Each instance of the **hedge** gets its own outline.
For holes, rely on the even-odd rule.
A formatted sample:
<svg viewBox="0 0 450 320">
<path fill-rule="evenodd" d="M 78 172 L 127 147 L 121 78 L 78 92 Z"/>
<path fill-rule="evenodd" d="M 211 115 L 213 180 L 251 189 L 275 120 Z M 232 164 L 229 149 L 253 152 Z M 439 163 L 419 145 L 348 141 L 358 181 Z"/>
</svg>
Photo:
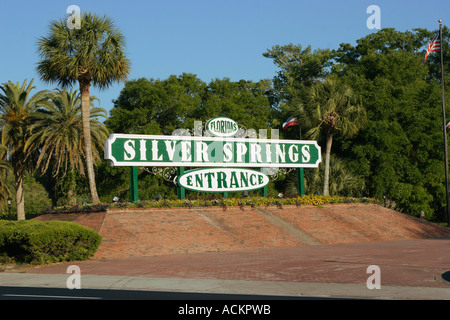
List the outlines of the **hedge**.
<svg viewBox="0 0 450 320">
<path fill-rule="evenodd" d="M 40 264 L 65 261 L 81 260 L 85 260 L 94 255 L 98 248 L 102 239 L 100 234 L 94 230 L 73 222 L 59 221 L 40 221 L 32 220 L 10 221 L 0 220 L 0 254 L 4 259 L 9 257 L 18 263 Z"/>
</svg>

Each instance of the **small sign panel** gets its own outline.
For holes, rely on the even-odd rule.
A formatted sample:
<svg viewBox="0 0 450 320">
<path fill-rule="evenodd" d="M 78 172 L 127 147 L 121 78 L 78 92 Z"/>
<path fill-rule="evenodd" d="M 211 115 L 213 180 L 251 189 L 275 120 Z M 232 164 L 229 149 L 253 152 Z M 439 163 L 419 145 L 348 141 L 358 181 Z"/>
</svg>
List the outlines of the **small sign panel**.
<svg viewBox="0 0 450 320">
<path fill-rule="evenodd" d="M 188 171 L 179 177 L 178 178 L 178 183 L 183 187 L 190 190 L 204 192 L 231 192 L 256 190 L 262 188 L 268 184 L 269 180 L 268 176 L 259 171 L 247 169 L 233 168 L 210 168 L 206 169 L 196 169 Z"/>
<path fill-rule="evenodd" d="M 206 123 L 206 128 L 209 133 L 214 136 L 221 137 L 231 137 L 235 135 L 238 131 L 238 127 L 237 123 L 233 120 L 225 117 L 219 117 L 211 119 Z"/>
</svg>

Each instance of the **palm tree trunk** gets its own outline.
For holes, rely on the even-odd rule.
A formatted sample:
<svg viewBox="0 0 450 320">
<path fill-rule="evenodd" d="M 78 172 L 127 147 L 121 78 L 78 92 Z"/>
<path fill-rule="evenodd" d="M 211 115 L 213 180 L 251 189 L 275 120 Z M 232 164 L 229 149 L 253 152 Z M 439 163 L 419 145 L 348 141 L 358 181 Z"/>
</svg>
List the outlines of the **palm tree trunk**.
<svg viewBox="0 0 450 320">
<path fill-rule="evenodd" d="M 329 132 L 327 133 L 326 150 L 325 159 L 324 178 L 323 195 L 329 195 L 329 184 L 330 164 L 330 157 L 333 135 L 333 134 Z"/>
<path fill-rule="evenodd" d="M 16 200 L 17 220 L 25 220 L 24 200 L 23 179 L 23 173 L 15 170 L 15 180 Z M 20 169 L 15 168 L 19 171 Z"/>
<path fill-rule="evenodd" d="M 92 147 L 91 139 L 90 122 L 90 94 L 89 90 L 90 84 L 88 81 L 79 81 L 80 86 L 81 100 L 81 110 L 82 120 L 83 136 L 85 152 L 86 164 L 90 190 L 91 194 L 92 202 L 96 204 L 100 202 L 96 188 L 95 175 L 93 164 Z"/>
</svg>

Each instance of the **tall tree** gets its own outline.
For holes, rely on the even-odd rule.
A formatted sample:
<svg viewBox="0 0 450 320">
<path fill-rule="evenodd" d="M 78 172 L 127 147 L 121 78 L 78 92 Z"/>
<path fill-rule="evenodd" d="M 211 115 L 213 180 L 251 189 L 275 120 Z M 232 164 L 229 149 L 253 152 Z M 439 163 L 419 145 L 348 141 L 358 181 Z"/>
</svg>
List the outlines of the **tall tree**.
<svg viewBox="0 0 450 320">
<path fill-rule="evenodd" d="M 343 44 L 336 52 L 336 60 L 339 65 L 339 76 L 345 79 L 362 98 L 368 115 L 368 124 L 353 137 L 345 140 L 337 137 L 335 150 L 350 160 L 349 164 L 356 173 L 365 179 L 368 196 L 380 199 L 384 196 L 393 201 L 406 213 L 419 216 L 422 211 L 428 219 L 446 219 L 439 216 L 441 208 L 446 204 L 445 196 L 444 153 L 442 134 L 442 108 L 440 80 L 440 54 L 431 54 L 426 63 L 422 64 L 427 47 L 435 32 L 418 29 L 402 32 L 391 29 L 383 29 L 355 41 L 357 45 Z M 448 29 L 444 28 L 442 45 L 444 56 L 444 68 L 448 70 L 450 63 L 450 50 L 446 44 L 450 41 Z M 446 105 L 449 106 L 450 88 L 446 86 Z"/>
<path fill-rule="evenodd" d="M 0 201 L 4 201 L 9 197 L 11 196 L 11 193 L 5 178 L 10 170 L 11 170 L 11 166 L 9 162 L 5 160 L 3 160 L 8 152 L 8 148 L 2 145 L 0 145 Z"/>
<path fill-rule="evenodd" d="M 163 80 L 157 79 L 148 79 L 144 78 L 128 81 L 118 97 L 114 102 L 114 107 L 111 111 L 111 115 L 106 122 L 107 126 L 115 132 L 155 134 L 171 134 L 175 129 L 182 128 L 192 128 L 194 119 L 198 116 L 196 111 L 201 103 L 203 94 L 206 84 L 193 74 L 184 73 L 179 76 L 172 75 L 168 78 Z"/>
<path fill-rule="evenodd" d="M 211 118 L 219 116 L 227 116 L 232 118 L 241 125 L 249 129 L 267 128 L 269 124 L 271 108 L 270 101 L 266 94 L 270 87 L 270 82 L 263 80 L 256 82 L 242 80 L 235 82 L 228 79 L 214 79 L 208 85 L 192 74 L 184 73 L 178 76 L 172 75 L 168 78 L 163 80 L 147 79 L 143 78 L 127 82 L 118 99 L 114 101 L 114 107 L 111 111 L 111 115 L 106 122 L 107 127 L 115 132 L 157 134 L 171 134 L 174 130 L 179 128 L 192 129 L 196 120 L 205 122 Z"/>
<path fill-rule="evenodd" d="M 22 85 L 15 84 L 10 81 L 0 86 L 1 93 L 0 96 L 0 118 L 1 144 L 8 148 L 7 156 L 9 159 L 14 172 L 15 181 L 16 201 L 18 221 L 25 219 L 24 195 L 23 190 L 23 176 L 26 169 L 30 167 L 33 159 L 33 154 L 25 151 L 25 143 L 29 136 L 31 120 L 30 116 L 37 108 L 46 104 L 48 91 L 40 91 L 31 96 L 31 91 L 36 88 L 33 85 L 33 80 L 27 85 L 26 79 Z"/>
<path fill-rule="evenodd" d="M 362 195 L 364 190 L 364 180 L 360 179 L 353 171 L 348 168 L 347 161 L 336 156 L 336 154 L 331 154 L 330 158 L 329 183 L 329 195 L 336 195 L 358 197 Z M 305 182 L 307 193 L 313 193 L 317 191 L 323 190 L 324 172 L 324 162 L 319 163 L 319 167 L 312 170 L 307 170 L 305 173 Z"/>
<path fill-rule="evenodd" d="M 295 112 L 299 104 L 306 98 L 309 88 L 317 81 L 323 79 L 330 73 L 332 64 L 332 51 L 329 49 L 322 49 L 312 50 L 311 45 L 304 48 L 300 45 L 289 44 L 281 46 L 277 45 L 263 53 L 264 57 L 272 59 L 274 64 L 279 68 L 279 70 L 273 80 L 273 103 L 276 107 L 275 112 L 278 122 L 279 128 L 283 122 Z M 298 139 L 298 130 L 293 131 L 282 132 L 289 137 Z"/>
<path fill-rule="evenodd" d="M 199 109 L 198 116 L 205 120 L 220 116 L 224 116 L 232 118 L 241 126 L 247 129 L 255 129 L 257 134 L 259 129 L 266 129 L 270 128 L 272 124 L 270 120 L 271 106 L 271 102 L 267 95 L 268 91 L 272 90 L 270 81 L 262 80 L 257 82 L 242 80 L 234 82 L 227 78 L 222 79 L 215 79 L 209 83 L 202 104 Z"/>
<path fill-rule="evenodd" d="M 92 201 L 96 204 L 100 202 L 96 188 L 93 160 L 90 121 L 90 86 L 93 85 L 101 89 L 105 89 L 115 82 L 125 81 L 130 73 L 130 62 L 124 54 L 125 44 L 124 37 L 107 15 L 102 18 L 90 13 L 84 13 L 81 18 L 81 29 L 69 28 L 64 19 L 58 21 L 52 20 L 49 35 L 39 39 L 38 50 L 42 59 L 38 64 L 37 70 L 42 80 L 49 82 L 55 82 L 64 87 L 71 86 L 78 82 L 81 94 L 81 113 L 86 164 Z"/>
<path fill-rule="evenodd" d="M 309 93 L 305 102 L 299 105 L 298 116 L 299 122 L 309 129 L 305 135 L 314 139 L 319 139 L 320 134 L 326 134 L 326 145 L 324 171 L 323 194 L 328 196 L 329 190 L 330 155 L 333 140 L 333 136 L 337 133 L 347 137 L 355 134 L 362 126 L 366 119 L 366 113 L 364 108 L 351 88 L 334 77 L 330 76 L 323 81 L 318 81 L 310 88 Z"/>
<path fill-rule="evenodd" d="M 64 177 L 67 172 L 70 171 L 70 179 L 73 183 L 73 174 L 74 168 L 82 174 L 84 174 L 85 170 L 84 162 L 85 158 L 85 152 L 82 142 L 83 133 L 81 115 L 81 97 L 78 91 L 63 89 L 50 94 L 50 103 L 34 112 L 31 117 L 32 121 L 30 128 L 32 132 L 25 146 L 28 151 L 38 150 L 40 152 L 37 161 L 36 167 L 41 169 L 42 173 L 46 172 L 50 165 L 53 167 L 52 172 L 55 177 L 61 172 L 60 177 Z M 101 159 L 99 151 L 103 149 L 103 144 L 108 136 L 108 131 L 104 125 L 98 120 L 98 116 L 106 118 L 106 111 L 101 108 L 94 107 L 93 102 L 97 100 L 95 96 L 90 96 L 91 103 L 90 116 L 90 127 L 92 138 L 92 144 L 93 158 L 97 161 Z M 75 190 L 72 182 L 68 192 L 69 197 L 72 203 L 74 198 L 73 191 Z"/>
</svg>

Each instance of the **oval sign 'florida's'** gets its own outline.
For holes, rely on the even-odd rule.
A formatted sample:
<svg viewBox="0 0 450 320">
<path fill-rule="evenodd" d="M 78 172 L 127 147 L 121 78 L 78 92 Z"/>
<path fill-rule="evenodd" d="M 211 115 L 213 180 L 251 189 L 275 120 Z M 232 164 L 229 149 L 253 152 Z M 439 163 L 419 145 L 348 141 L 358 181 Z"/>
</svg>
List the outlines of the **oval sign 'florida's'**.
<svg viewBox="0 0 450 320">
<path fill-rule="evenodd" d="M 184 188 L 195 191 L 210 192 L 228 192 L 253 190 L 261 188 L 267 185 L 269 181 L 268 176 L 258 171 L 246 169 L 234 168 L 210 168 L 208 169 L 195 169 L 186 172 L 178 178 L 178 183 Z"/>
<path fill-rule="evenodd" d="M 233 120 L 225 117 L 219 117 L 211 119 L 206 123 L 206 128 L 209 133 L 215 136 L 222 137 L 230 137 L 235 135 L 238 131 L 238 127 L 237 123 Z"/>
</svg>

